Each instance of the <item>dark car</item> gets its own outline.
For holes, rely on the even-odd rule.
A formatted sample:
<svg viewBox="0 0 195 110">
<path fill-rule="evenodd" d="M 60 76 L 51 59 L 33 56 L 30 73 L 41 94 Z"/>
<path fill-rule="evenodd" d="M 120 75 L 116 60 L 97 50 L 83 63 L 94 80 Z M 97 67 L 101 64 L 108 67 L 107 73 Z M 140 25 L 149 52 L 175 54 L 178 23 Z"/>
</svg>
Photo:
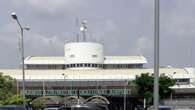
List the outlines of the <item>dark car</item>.
<svg viewBox="0 0 195 110">
<path fill-rule="evenodd" d="M 80 104 L 76 105 L 73 105 L 71 106 L 71 110 L 108 110 L 108 109 L 107 105 L 95 104 Z"/>
<path fill-rule="evenodd" d="M 56 107 L 47 107 L 49 108 L 44 108 L 44 110 L 62 110 L 60 108 Z"/>
<path fill-rule="evenodd" d="M 5 106 L 0 106 L 0 110 L 27 110 L 22 106 L 24 105 L 3 105 Z"/>
<path fill-rule="evenodd" d="M 43 110 L 66 110 L 64 106 L 54 105 L 47 105 L 46 108 L 45 106 Z"/>
</svg>

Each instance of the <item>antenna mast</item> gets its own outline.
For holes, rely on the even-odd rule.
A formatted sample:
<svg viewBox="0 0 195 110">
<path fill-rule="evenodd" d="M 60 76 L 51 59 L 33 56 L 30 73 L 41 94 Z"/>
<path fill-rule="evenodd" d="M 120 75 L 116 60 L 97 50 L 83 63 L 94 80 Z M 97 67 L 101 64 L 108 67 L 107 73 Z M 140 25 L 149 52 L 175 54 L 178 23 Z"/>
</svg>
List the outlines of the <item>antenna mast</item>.
<svg viewBox="0 0 195 110">
<path fill-rule="evenodd" d="M 75 21 L 75 25 L 78 29 L 79 27 L 79 18 L 76 18 Z M 76 33 L 76 42 L 79 42 L 79 33 Z"/>
<path fill-rule="evenodd" d="M 86 41 L 86 37 L 87 27 L 86 23 L 87 25 L 87 21 L 85 20 L 84 20 L 81 22 L 82 26 L 80 28 L 81 33 L 82 31 L 83 37 L 83 41 Z"/>
</svg>

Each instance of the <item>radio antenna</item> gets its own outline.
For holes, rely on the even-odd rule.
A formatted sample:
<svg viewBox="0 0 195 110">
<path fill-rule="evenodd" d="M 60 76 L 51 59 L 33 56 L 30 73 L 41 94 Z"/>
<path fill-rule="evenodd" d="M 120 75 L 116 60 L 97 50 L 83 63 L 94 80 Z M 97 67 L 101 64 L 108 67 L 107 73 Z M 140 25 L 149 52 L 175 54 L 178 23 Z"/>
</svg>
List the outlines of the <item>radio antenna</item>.
<svg viewBox="0 0 195 110">
<path fill-rule="evenodd" d="M 76 18 L 75 20 L 75 24 L 76 28 L 79 28 L 79 18 Z M 79 33 L 76 32 L 76 42 L 79 42 Z"/>
<path fill-rule="evenodd" d="M 82 27 L 81 25 L 80 30 L 82 32 L 83 36 L 83 41 L 86 41 L 86 33 L 88 29 L 87 28 L 87 20 L 83 20 L 81 23 Z"/>
</svg>

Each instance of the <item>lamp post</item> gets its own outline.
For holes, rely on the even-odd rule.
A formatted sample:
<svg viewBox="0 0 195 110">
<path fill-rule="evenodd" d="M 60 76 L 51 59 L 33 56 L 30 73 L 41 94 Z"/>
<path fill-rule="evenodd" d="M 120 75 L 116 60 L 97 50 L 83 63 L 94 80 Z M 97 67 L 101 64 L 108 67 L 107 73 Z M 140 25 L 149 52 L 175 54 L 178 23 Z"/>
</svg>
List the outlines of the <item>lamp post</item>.
<svg viewBox="0 0 195 110">
<path fill-rule="evenodd" d="M 67 74 L 63 73 L 62 74 L 62 75 L 64 79 L 64 91 L 66 89 L 65 86 L 65 80 L 67 76 Z"/>
<path fill-rule="evenodd" d="M 168 74 L 168 76 L 172 79 L 173 79 L 173 75 L 177 74 L 176 73 L 176 72 L 171 73 L 173 74 Z M 173 98 L 173 94 L 171 89 L 171 96 L 170 94 L 171 102 Z"/>
<path fill-rule="evenodd" d="M 65 89 L 66 91 L 65 84 L 65 80 L 67 76 L 67 74 L 63 73 L 62 74 L 62 75 L 64 79 L 64 95 L 65 107 L 66 109 L 66 99 L 65 98 L 66 94 Z"/>
<path fill-rule="evenodd" d="M 159 0 L 155 0 L 155 4 L 154 15 L 155 13 L 154 17 L 155 21 L 154 22 L 154 99 L 153 97 L 154 101 L 154 110 L 158 110 L 159 102 Z"/>
<path fill-rule="evenodd" d="M 25 74 L 24 59 L 24 47 L 23 32 L 25 30 L 30 30 L 30 28 L 28 27 L 23 27 L 19 21 L 17 16 L 16 13 L 12 13 L 11 15 L 14 20 L 16 20 L 20 28 L 21 38 L 21 46 L 20 44 L 21 48 L 21 53 L 22 67 L 22 76 L 23 82 L 22 80 L 23 95 L 22 93 L 23 97 L 23 106 L 25 107 L 26 102 L 25 101 Z"/>
<path fill-rule="evenodd" d="M 99 95 L 99 83 L 97 78 L 96 83 L 96 95 Z"/>
<path fill-rule="evenodd" d="M 42 79 L 42 85 L 43 89 L 42 87 L 43 91 L 43 96 L 47 95 L 46 94 L 45 89 L 45 81 L 46 80 Z"/>
<path fill-rule="evenodd" d="M 126 95 L 127 88 L 126 87 L 128 84 L 128 82 L 125 78 L 124 83 L 124 110 L 126 110 L 126 101 L 127 99 L 126 100 L 127 94 Z"/>
<path fill-rule="evenodd" d="M 71 78 L 71 95 L 73 95 L 73 78 Z"/>
</svg>

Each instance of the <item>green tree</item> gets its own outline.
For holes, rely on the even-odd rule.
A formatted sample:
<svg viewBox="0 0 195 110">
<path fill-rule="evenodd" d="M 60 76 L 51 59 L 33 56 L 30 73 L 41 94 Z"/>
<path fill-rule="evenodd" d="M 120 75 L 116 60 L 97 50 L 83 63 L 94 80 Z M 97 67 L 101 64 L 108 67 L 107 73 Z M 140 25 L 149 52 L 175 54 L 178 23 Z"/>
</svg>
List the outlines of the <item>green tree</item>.
<svg viewBox="0 0 195 110">
<path fill-rule="evenodd" d="M 16 95 L 15 87 L 14 85 L 16 82 L 16 80 L 9 76 L 3 75 L 3 73 L 0 73 L 0 105 L 11 104 L 22 104 L 22 98 L 20 96 Z"/>
<path fill-rule="evenodd" d="M 19 95 L 11 95 L 13 96 L 9 97 L 5 100 L 3 102 L 4 105 L 11 104 L 22 104 L 23 102 L 23 100 L 21 96 Z"/>
<path fill-rule="evenodd" d="M 144 97 L 147 101 L 147 104 L 152 104 L 153 96 L 153 89 L 154 77 L 148 73 L 142 74 L 140 75 L 142 76 L 136 76 L 136 78 L 133 82 L 137 85 L 137 94 Z M 160 76 L 159 79 L 159 95 L 161 99 L 164 98 L 166 98 L 170 96 L 172 91 L 169 87 L 173 86 L 175 84 L 175 80 L 170 78 L 166 76 Z"/>
</svg>

